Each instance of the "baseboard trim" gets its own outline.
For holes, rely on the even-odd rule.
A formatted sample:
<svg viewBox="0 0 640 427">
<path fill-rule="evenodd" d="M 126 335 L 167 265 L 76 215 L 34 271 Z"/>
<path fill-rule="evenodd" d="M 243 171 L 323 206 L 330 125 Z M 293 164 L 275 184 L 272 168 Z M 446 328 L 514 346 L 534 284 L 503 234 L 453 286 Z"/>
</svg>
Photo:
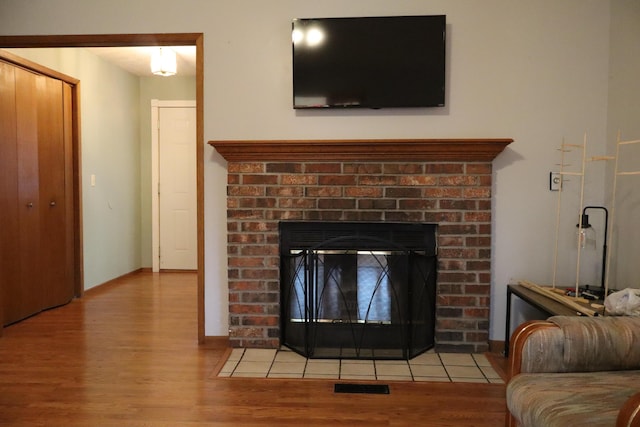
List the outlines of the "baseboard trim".
<svg viewBox="0 0 640 427">
<path fill-rule="evenodd" d="M 203 342 L 199 344 L 201 347 L 222 349 L 220 348 L 230 348 L 229 337 L 227 336 L 205 336 Z"/>
<path fill-rule="evenodd" d="M 489 352 L 499 354 L 504 354 L 505 346 L 505 344 L 503 340 L 490 340 L 489 343 Z"/>
<path fill-rule="evenodd" d="M 137 274 L 151 272 L 151 269 L 145 268 L 140 268 L 130 272 L 109 280 L 85 290 L 83 294 L 90 294 L 99 291 L 107 290 L 107 289 L 120 281 L 129 277 Z"/>
</svg>

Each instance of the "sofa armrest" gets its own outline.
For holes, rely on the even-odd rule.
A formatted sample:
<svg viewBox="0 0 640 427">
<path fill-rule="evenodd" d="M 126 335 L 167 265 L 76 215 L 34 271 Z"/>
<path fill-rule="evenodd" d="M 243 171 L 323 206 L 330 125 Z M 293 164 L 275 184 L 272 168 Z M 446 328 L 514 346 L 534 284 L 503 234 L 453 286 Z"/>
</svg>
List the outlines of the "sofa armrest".
<svg viewBox="0 0 640 427">
<path fill-rule="evenodd" d="M 640 427 L 640 393 L 636 393 L 628 399 L 622 407 L 618 415 L 616 422 L 616 427 Z"/>
<path fill-rule="evenodd" d="M 507 375 L 509 379 L 516 375 L 521 373 L 544 372 L 561 372 L 563 356 L 562 350 L 563 340 L 563 335 L 559 326 L 549 321 L 535 320 L 526 322 L 517 327 L 511 336 L 510 341 L 511 354 L 509 358 L 509 363 L 507 371 Z"/>
</svg>

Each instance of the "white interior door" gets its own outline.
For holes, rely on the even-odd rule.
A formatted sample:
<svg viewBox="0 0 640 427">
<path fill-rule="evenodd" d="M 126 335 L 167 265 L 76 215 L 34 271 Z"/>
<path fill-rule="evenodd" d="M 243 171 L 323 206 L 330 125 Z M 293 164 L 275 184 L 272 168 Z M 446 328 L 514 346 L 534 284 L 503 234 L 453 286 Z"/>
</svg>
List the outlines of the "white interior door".
<svg viewBox="0 0 640 427">
<path fill-rule="evenodd" d="M 172 107 L 158 107 L 158 177 L 159 265 L 160 269 L 183 270 L 197 270 L 197 220 L 196 159 L 196 107 Z"/>
</svg>

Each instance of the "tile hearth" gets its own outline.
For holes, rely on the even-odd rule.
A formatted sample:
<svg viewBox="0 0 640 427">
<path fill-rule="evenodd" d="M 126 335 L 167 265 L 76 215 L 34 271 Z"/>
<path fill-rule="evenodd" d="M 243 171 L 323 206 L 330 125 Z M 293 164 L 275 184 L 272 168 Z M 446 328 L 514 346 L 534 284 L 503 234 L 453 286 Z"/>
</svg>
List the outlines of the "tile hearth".
<svg viewBox="0 0 640 427">
<path fill-rule="evenodd" d="M 503 381 L 483 354 L 453 353 L 437 353 L 431 350 L 408 361 L 402 360 L 361 360 L 339 359 L 308 359 L 286 348 L 276 349 L 247 349 L 237 348 L 232 351 L 217 377 L 302 378 L 352 380 L 417 381 L 503 383 Z"/>
</svg>

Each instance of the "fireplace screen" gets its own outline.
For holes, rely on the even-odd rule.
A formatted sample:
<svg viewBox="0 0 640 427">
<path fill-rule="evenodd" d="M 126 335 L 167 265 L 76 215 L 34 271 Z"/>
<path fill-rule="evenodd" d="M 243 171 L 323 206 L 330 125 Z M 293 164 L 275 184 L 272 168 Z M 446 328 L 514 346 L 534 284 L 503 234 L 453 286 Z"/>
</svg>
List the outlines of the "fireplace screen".
<svg viewBox="0 0 640 427">
<path fill-rule="evenodd" d="M 294 223 L 284 222 L 280 225 L 281 247 L 281 331 L 283 344 L 307 357 L 326 358 L 408 359 L 434 346 L 436 266 L 435 224 L 363 223 Z"/>
</svg>

